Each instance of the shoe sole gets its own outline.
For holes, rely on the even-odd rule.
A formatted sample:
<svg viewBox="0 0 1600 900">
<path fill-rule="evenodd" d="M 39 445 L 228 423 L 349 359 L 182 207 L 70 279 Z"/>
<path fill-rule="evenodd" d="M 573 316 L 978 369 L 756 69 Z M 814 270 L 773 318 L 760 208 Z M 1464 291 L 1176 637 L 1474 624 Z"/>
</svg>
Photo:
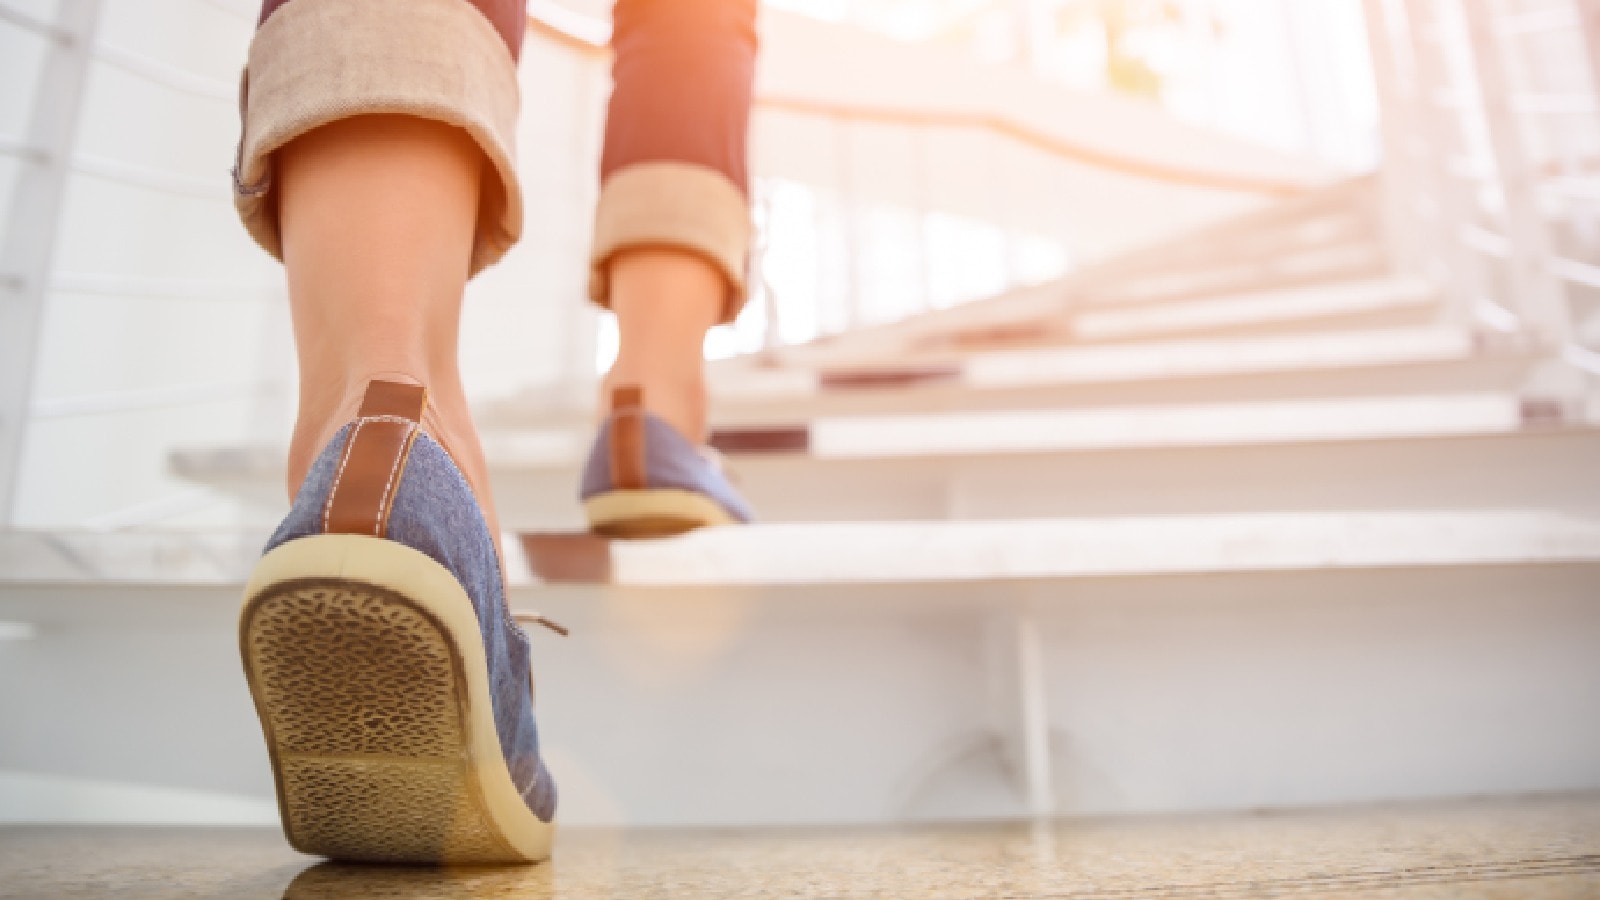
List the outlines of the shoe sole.
<svg viewBox="0 0 1600 900">
<path fill-rule="evenodd" d="M 594 495 L 583 502 L 592 532 L 610 537 L 629 538 L 666 537 L 709 526 L 738 523 L 720 504 L 705 495 L 692 491 L 676 489 L 642 489 L 638 490 L 614 490 Z"/>
<path fill-rule="evenodd" d="M 269 749 L 283 828 L 291 846 L 303 852 L 349 861 L 473 864 L 534 862 L 548 858 L 555 828 L 532 813 L 513 784 L 496 735 L 480 630 L 471 600 L 449 571 L 422 553 L 392 541 L 356 535 L 322 535 L 290 541 L 262 557 L 247 587 L 240 620 L 240 643 L 245 673 Z"/>
</svg>

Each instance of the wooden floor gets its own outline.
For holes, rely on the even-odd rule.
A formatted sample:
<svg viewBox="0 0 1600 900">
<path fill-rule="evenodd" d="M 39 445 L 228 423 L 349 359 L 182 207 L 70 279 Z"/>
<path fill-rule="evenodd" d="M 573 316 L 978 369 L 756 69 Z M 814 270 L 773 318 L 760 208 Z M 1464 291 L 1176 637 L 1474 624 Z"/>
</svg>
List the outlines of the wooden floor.
<svg viewBox="0 0 1600 900">
<path fill-rule="evenodd" d="M 26 827 L 0 829 L 0 898 L 120 897 L 337 898 L 731 898 L 736 897 L 967 898 L 1239 898 L 1305 896 L 1328 898 L 1600 898 L 1600 795 L 1574 796 L 1266 814 L 1064 821 L 1050 825 L 998 824 L 891 830 L 874 829 L 607 831 L 574 829 L 562 835 L 551 864 L 499 870 L 446 870 L 332 865 L 296 855 L 273 830 Z"/>
</svg>

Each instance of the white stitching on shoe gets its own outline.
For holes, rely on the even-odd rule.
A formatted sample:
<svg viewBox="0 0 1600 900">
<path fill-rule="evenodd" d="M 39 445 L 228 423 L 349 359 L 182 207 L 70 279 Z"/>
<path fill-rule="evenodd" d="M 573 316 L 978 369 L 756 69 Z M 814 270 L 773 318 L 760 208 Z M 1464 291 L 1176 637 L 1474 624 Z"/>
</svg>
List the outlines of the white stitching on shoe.
<svg viewBox="0 0 1600 900">
<path fill-rule="evenodd" d="M 378 503 L 378 518 L 373 525 L 373 535 L 378 537 L 384 521 L 383 513 L 387 507 L 389 495 L 395 484 L 396 478 L 406 458 L 409 454 L 409 445 L 419 424 L 408 419 L 387 416 L 370 418 L 386 421 L 398 420 L 408 426 L 406 435 L 403 441 L 403 450 L 396 455 L 392 469 Z"/>
<path fill-rule="evenodd" d="M 354 424 L 348 437 L 334 481 L 325 504 L 322 519 L 323 533 L 329 532 L 331 512 L 347 464 L 360 429 L 364 423 L 365 419 L 357 419 Z"/>
<path fill-rule="evenodd" d="M 347 440 L 335 478 L 324 506 L 322 518 L 322 527 L 324 534 L 329 530 L 334 499 L 339 488 L 352 449 L 360 429 L 364 424 L 381 422 L 403 425 L 414 431 L 420 424 L 402 416 L 387 415 L 360 416 L 354 421 L 352 429 Z M 392 470 L 388 484 L 380 501 L 380 511 L 383 503 L 387 501 L 388 493 L 394 482 L 395 472 Z M 373 532 L 376 537 L 382 521 L 374 523 Z M 397 458 L 396 469 L 400 463 Z"/>
</svg>

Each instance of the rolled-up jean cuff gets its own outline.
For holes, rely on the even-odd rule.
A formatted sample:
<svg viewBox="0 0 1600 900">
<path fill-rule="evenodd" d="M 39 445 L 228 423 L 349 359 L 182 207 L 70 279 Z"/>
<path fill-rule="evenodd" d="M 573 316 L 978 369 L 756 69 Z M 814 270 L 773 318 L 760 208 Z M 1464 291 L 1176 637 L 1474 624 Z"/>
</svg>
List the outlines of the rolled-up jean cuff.
<svg viewBox="0 0 1600 900">
<path fill-rule="evenodd" d="M 401 4 L 353 0 L 293 0 L 275 11 L 260 28 L 251 46 L 241 92 L 243 128 L 234 175 L 235 206 L 249 233 L 268 252 L 281 259 L 282 252 L 273 187 L 272 153 L 292 140 L 322 125 L 360 115 L 399 114 L 439 121 L 463 129 L 475 140 L 492 165 L 484 173 L 477 231 L 469 267 L 470 275 L 499 260 L 522 233 L 523 204 L 513 162 L 519 91 L 515 62 L 495 27 L 471 4 L 457 0 L 406 0 Z"/>
<path fill-rule="evenodd" d="M 688 251 L 713 264 L 727 280 L 728 294 L 722 322 L 732 322 L 748 297 L 746 271 L 752 229 L 748 202 L 743 192 L 723 173 L 707 166 L 673 161 L 656 161 L 630 164 L 611 173 L 603 183 L 597 207 L 589 286 L 590 298 L 603 307 L 609 306 L 608 264 L 617 253 L 631 248 L 662 247 Z"/>
</svg>

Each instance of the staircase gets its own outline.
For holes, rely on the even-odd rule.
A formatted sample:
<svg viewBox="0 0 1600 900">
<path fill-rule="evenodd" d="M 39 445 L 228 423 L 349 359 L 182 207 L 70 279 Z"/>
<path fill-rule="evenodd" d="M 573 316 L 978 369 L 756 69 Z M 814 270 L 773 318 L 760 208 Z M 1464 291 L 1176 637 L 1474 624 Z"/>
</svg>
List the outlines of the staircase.
<svg viewBox="0 0 1600 900">
<path fill-rule="evenodd" d="M 1600 788 L 1600 354 L 1599 132 L 1556 89 L 1595 98 L 1579 35 L 1600 46 L 1591 6 L 1559 0 L 1499 17 L 1500 43 L 1453 36 L 1495 19 L 1478 0 L 1370 0 L 1367 16 L 1385 125 L 1384 172 L 1318 186 L 1311 168 L 1128 110 L 1112 147 L 1086 140 L 1087 113 L 1028 130 L 1027 148 L 1068 148 L 1056 165 L 1103 205 L 1128 250 L 1085 265 L 1059 280 L 713 364 L 714 439 L 763 522 L 656 541 L 608 542 L 583 533 L 574 488 L 594 423 L 570 385 L 485 403 L 479 410 L 506 538 L 512 601 L 570 626 L 571 638 L 535 637 L 541 724 L 567 824 L 711 825 L 908 822 L 1251 809 Z M 238 592 L 282 503 L 281 445 L 217 442 L 164 449 L 167 469 L 201 494 L 236 497 L 260 527 L 208 532 L 126 528 L 0 529 L 0 821 L 258 823 L 276 820 L 269 770 L 234 649 Z M 984 70 L 953 94 L 1009 109 L 942 115 L 904 101 L 954 75 L 912 46 L 837 36 L 814 22 L 763 40 L 778 76 L 758 103 L 765 171 L 820 184 L 849 168 L 848 139 L 826 160 L 802 139 L 861 114 L 862 92 L 916 141 L 1016 123 L 1051 104 L 1021 73 Z M 107 181 L 92 210 L 123 208 L 120 179 L 168 204 L 174 186 L 217 209 L 193 215 L 167 269 L 123 273 L 122 241 L 68 247 L 72 267 L 0 272 L 19 321 L 37 322 L 56 293 L 108 296 L 249 294 L 266 310 L 276 296 L 254 250 L 216 236 L 227 198 L 206 183 L 69 155 L 49 116 L 25 143 L 0 139 L 0 152 Z M 141 474 L 136 453 L 112 473 L 100 438 L 131 426 L 177 444 L 225 396 L 225 417 L 254 420 L 256 385 L 241 383 L 77 393 L 47 405 L 5 386 L 6 459 L 16 455 L 25 416 L 59 421 L 86 410 L 124 415 L 40 445 L 93 454 L 52 471 Z M 116 89 L 120 41 L 198 32 L 118 18 L 93 46 L 3 6 L 7 21 Z M 223 156 L 233 128 L 233 77 L 135 64 L 143 89 L 207 104 L 160 134 L 213 125 Z M 526 75 L 599 97 L 596 47 L 552 40 L 532 21 Z M 593 198 L 555 191 L 538 233 L 573 261 L 571 227 Z M 528 171 L 590 173 L 593 161 L 572 141 L 538 140 Z M 254 20 L 249 4 L 206 2 L 194 21 L 242 41 Z M 1518 40 L 1541 65 L 1510 68 L 1552 81 L 1524 98 L 1492 63 Z M 487 276 L 495 303 L 520 305 L 536 264 L 516 261 Z M 847 59 L 808 100 L 800 61 L 821 43 Z M 1129 239 L 1159 217 L 1204 224 L 1157 241 Z M 898 77 L 867 85 L 850 74 L 888 53 Z M 1250 196 L 1171 177 L 1211 169 Z M 159 333 L 166 319 L 71 320 Z M 1456 45 L 1470 45 L 1484 77 L 1462 82 Z M 893 201 L 891 187 L 856 178 L 861 202 Z M 230 312 L 222 333 L 254 334 L 254 314 Z M 0 332 L 0 345 L 29 350 L 28 328 Z M 575 334 L 566 318 L 542 332 L 554 346 Z M 1565 123 L 1545 130 L 1507 126 L 1511 116 Z M 15 208 L 56 208 L 44 193 Z"/>
<path fill-rule="evenodd" d="M 1435 284 L 1389 271 L 1378 232 L 1374 182 L 1343 183 L 1025 291 L 714 366 L 715 438 L 764 522 L 648 542 L 611 542 L 578 533 L 573 491 L 591 424 L 530 396 L 481 410 L 519 607 L 535 607 L 574 629 L 571 639 L 537 639 L 541 713 L 569 822 L 655 824 L 875 822 L 1269 807 L 1600 787 L 1600 478 L 1600 428 L 1560 417 L 1529 385 L 1542 348 L 1462 321 Z M 0 617 L 30 628 L 1 651 L 10 767 L 55 770 L 35 759 L 70 736 L 76 780 L 0 774 L 6 797 L 159 820 L 254 821 L 270 817 L 270 782 L 227 635 L 258 535 L 12 535 L 0 547 Z M 175 451 L 173 470 L 212 488 L 274 500 L 279 489 L 276 451 Z M 69 725 L 43 698 L 93 683 Z M 133 797 L 119 779 L 166 786 Z"/>
</svg>

